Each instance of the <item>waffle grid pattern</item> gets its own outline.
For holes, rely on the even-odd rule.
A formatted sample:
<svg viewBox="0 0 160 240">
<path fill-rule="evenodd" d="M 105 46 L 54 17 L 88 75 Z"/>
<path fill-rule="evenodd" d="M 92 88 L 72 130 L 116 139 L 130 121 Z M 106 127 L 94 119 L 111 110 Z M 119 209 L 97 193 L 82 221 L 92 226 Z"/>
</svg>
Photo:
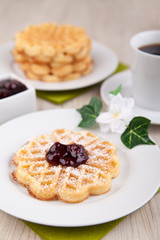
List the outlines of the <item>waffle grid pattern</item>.
<svg viewBox="0 0 160 240">
<path fill-rule="evenodd" d="M 14 157 L 14 163 L 16 167 L 15 171 L 12 173 L 14 180 L 24 185 L 33 196 L 41 200 L 60 199 L 67 202 L 80 202 L 87 198 L 90 195 L 98 195 L 109 191 L 111 186 L 111 178 L 118 176 L 119 172 L 119 160 L 116 154 L 116 150 L 114 145 L 107 141 L 100 141 L 98 137 L 88 131 L 75 132 L 64 129 L 58 129 L 53 131 L 51 135 L 43 135 L 34 138 L 17 152 Z M 74 143 L 81 144 L 84 146 L 88 153 L 89 158 L 86 164 L 81 165 L 76 168 L 70 167 L 55 166 L 51 165 L 46 161 L 45 156 L 48 149 L 52 146 L 54 142 L 60 142 L 63 144 L 70 144 Z"/>
</svg>

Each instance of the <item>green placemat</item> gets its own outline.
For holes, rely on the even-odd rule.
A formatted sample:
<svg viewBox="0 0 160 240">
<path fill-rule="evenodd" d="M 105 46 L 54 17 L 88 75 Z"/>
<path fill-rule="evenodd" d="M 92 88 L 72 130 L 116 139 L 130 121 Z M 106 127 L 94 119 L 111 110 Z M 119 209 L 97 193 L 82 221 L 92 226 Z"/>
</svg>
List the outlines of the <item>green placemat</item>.
<svg viewBox="0 0 160 240">
<path fill-rule="evenodd" d="M 107 223 L 93 226 L 85 227 L 75 227 L 69 228 L 57 227 L 53 227 L 35 224 L 28 222 L 23 221 L 44 240 L 97 240 L 101 239 L 115 227 L 125 218 L 123 218 Z"/>
<path fill-rule="evenodd" d="M 61 104 L 66 101 L 72 99 L 77 96 L 80 95 L 93 87 L 92 85 L 92 87 L 88 87 L 80 89 L 67 91 L 41 91 L 37 90 L 36 93 L 38 97 L 48 100 L 48 101 L 53 102 L 57 104 Z M 128 68 L 129 67 L 125 65 L 121 63 L 120 63 L 115 73 L 122 71 Z"/>
</svg>

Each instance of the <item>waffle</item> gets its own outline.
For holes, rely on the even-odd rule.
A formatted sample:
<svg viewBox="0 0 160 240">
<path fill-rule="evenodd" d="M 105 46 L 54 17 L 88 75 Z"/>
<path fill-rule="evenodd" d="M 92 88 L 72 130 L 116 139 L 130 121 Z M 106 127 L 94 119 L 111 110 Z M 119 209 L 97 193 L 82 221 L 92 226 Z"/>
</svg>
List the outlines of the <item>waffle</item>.
<svg viewBox="0 0 160 240">
<path fill-rule="evenodd" d="M 75 132 L 64 129 L 58 129 L 53 131 L 51 135 L 41 135 L 40 137 L 36 137 L 30 140 L 30 142 L 23 147 L 15 154 L 13 162 L 16 166 L 16 170 L 12 173 L 14 180 L 25 186 L 32 195 L 37 198 L 43 200 L 60 199 L 67 202 L 73 203 L 82 201 L 90 195 L 97 195 L 105 193 L 111 189 L 111 178 L 119 176 L 119 160 L 116 154 L 116 150 L 114 145 L 107 141 L 100 141 L 98 137 L 88 131 Z M 86 163 L 74 168 L 75 167 L 54 166 L 47 162 L 45 156 L 47 151 L 55 142 L 59 142 L 63 144 L 70 144 L 74 143 L 83 145 L 88 153 L 88 159 Z"/>
<path fill-rule="evenodd" d="M 20 31 L 15 38 L 15 44 L 14 48 L 12 52 L 15 60 L 19 65 L 19 66 L 25 73 L 28 78 L 35 80 L 47 81 L 51 82 L 71 80 L 78 78 L 91 72 L 92 70 L 92 64 L 93 62 L 89 54 L 91 49 L 91 42 L 85 32 L 83 28 L 71 26 L 72 25 L 62 25 L 58 26 L 52 23 L 45 23 L 40 25 L 34 25 L 27 27 L 24 31 Z"/>
</svg>

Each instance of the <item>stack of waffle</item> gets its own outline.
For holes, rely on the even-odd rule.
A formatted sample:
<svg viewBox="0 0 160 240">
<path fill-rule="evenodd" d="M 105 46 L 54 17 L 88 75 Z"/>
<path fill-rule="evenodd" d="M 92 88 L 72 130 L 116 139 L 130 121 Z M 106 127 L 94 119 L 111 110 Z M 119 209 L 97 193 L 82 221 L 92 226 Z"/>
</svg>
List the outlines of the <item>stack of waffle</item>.
<svg viewBox="0 0 160 240">
<path fill-rule="evenodd" d="M 71 26 L 72 25 L 62 25 L 58 26 L 52 23 L 45 23 L 40 25 L 34 25 L 27 27 L 24 31 L 20 31 L 15 38 L 15 45 L 13 50 L 14 60 L 18 63 L 20 67 L 25 73 L 28 78 L 35 80 L 39 80 L 47 82 L 56 82 L 72 80 L 79 78 L 91 72 L 92 68 L 92 60 L 89 54 L 91 49 L 91 42 L 83 28 Z"/>
</svg>

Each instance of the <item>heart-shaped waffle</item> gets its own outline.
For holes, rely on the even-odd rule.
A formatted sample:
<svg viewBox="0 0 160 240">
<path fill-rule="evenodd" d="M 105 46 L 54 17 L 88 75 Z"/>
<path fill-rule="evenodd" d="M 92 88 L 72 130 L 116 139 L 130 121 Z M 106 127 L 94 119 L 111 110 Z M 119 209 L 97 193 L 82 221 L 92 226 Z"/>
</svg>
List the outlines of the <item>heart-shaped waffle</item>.
<svg viewBox="0 0 160 240">
<path fill-rule="evenodd" d="M 41 135 L 40 137 L 36 137 L 30 140 L 30 142 L 23 147 L 15 154 L 13 162 L 16 166 L 16 170 L 12 173 L 14 180 L 25 186 L 32 195 L 37 198 L 43 200 L 60 199 L 67 202 L 80 202 L 87 198 L 90 195 L 97 195 L 105 193 L 110 190 L 111 184 L 111 178 L 118 177 L 120 165 L 119 160 L 116 154 L 116 149 L 114 145 L 107 141 L 100 141 L 98 137 L 87 131 L 74 132 L 64 129 L 58 129 L 53 131 L 51 135 Z M 54 166 L 46 160 L 46 153 L 55 142 L 59 142 L 66 145 L 75 143 L 78 144 L 83 145 L 88 155 L 88 159 L 86 164 L 82 164 L 77 167 L 65 167 L 61 165 Z"/>
</svg>

